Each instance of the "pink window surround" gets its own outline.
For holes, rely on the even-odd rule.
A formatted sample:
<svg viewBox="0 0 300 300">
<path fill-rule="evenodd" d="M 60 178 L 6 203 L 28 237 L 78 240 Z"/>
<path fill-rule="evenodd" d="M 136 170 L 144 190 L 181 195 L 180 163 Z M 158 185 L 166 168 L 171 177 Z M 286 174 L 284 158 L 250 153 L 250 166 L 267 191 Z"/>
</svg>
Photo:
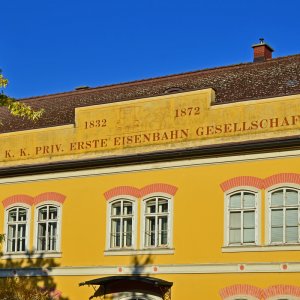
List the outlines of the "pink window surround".
<svg viewBox="0 0 300 300">
<path fill-rule="evenodd" d="M 222 299 L 225 300 L 228 298 L 239 296 L 251 296 L 260 300 L 263 299 L 267 300 L 273 297 L 282 297 L 289 296 L 296 297 L 300 299 L 300 287 L 296 286 L 288 285 L 275 285 L 264 289 L 256 287 L 251 285 L 245 284 L 238 284 L 227 287 L 220 290 L 219 293 Z"/>
<path fill-rule="evenodd" d="M 258 189 L 262 189 L 263 187 L 263 180 L 257 177 L 247 176 L 239 176 L 241 177 L 236 177 L 228 180 L 220 184 L 222 190 L 225 192 L 233 188 L 240 187 L 246 187 L 244 186 L 254 187 Z"/>
<path fill-rule="evenodd" d="M 104 196 L 106 200 L 110 200 L 111 198 L 119 196 L 126 195 L 132 196 L 136 198 L 140 198 L 153 193 L 165 193 L 170 195 L 173 196 L 176 194 L 178 188 L 172 185 L 161 183 L 157 183 L 149 185 L 148 185 L 140 189 L 130 186 L 121 186 L 113 188 L 104 193 Z"/>
<path fill-rule="evenodd" d="M 292 173 L 278 173 L 280 174 L 275 174 L 271 176 L 264 179 L 261 179 L 257 177 L 249 176 L 241 176 L 230 179 L 220 184 L 221 189 L 225 192 L 233 188 L 244 187 L 254 187 L 258 189 L 265 189 L 277 184 L 286 184 L 284 183 L 299 184 L 300 186 L 300 174 Z"/>
<path fill-rule="evenodd" d="M 39 195 L 35 197 L 32 197 L 28 195 L 21 195 L 23 194 L 15 195 L 11 196 L 3 200 L 2 203 L 4 207 L 5 208 L 13 204 L 20 203 L 26 204 L 31 206 L 42 202 L 49 201 L 54 201 L 62 204 L 65 200 L 66 196 L 55 192 L 47 192 Z"/>
<path fill-rule="evenodd" d="M 140 197 L 143 197 L 150 194 L 155 193 L 165 193 L 174 196 L 176 193 L 178 188 L 172 185 L 160 183 L 158 183 L 154 184 L 148 185 L 140 189 Z"/>
<path fill-rule="evenodd" d="M 245 284 L 237 284 L 222 289 L 219 293 L 222 299 L 226 299 L 230 297 L 239 296 L 251 296 L 256 298 L 257 299 L 262 299 L 263 295 L 264 294 L 262 289 L 251 285 Z"/>
<path fill-rule="evenodd" d="M 133 187 L 129 186 L 120 186 L 111 189 L 104 193 L 106 200 L 108 200 L 114 197 L 116 197 L 122 195 L 126 195 L 131 196 L 137 198 L 140 196 L 140 192 L 138 188 Z"/>
<path fill-rule="evenodd" d="M 34 201 L 34 198 L 28 195 L 24 195 L 20 194 L 18 195 L 14 195 L 7 198 L 2 201 L 2 203 L 4 207 L 5 208 L 11 205 L 18 203 L 26 204 L 30 206 L 33 205 Z"/>
<path fill-rule="evenodd" d="M 291 296 L 300 298 L 300 287 L 288 285 L 274 285 L 264 290 L 264 295 L 266 300 L 272 297 L 277 296 Z"/>
<path fill-rule="evenodd" d="M 300 174 L 294 173 L 279 173 L 281 174 L 276 174 L 266 178 L 264 181 L 264 187 L 267 188 L 277 184 L 288 183 L 299 184 L 300 186 Z"/>
<path fill-rule="evenodd" d="M 34 198 L 34 203 L 35 205 L 42 202 L 49 201 L 54 201 L 63 204 L 65 200 L 66 196 L 55 192 L 47 192 L 39 195 Z"/>
</svg>

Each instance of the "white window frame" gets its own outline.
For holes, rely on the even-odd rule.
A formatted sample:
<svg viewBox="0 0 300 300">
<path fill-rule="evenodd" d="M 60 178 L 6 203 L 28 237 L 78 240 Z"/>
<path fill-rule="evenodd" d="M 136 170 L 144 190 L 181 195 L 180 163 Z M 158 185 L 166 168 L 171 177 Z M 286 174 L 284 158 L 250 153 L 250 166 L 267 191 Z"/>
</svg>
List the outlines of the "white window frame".
<svg viewBox="0 0 300 300">
<path fill-rule="evenodd" d="M 300 245 L 300 186 L 296 184 L 286 183 L 282 183 L 280 184 L 274 185 L 270 187 L 266 190 L 266 199 L 265 204 L 266 218 L 265 233 L 266 231 L 265 239 L 265 243 L 270 246 L 283 246 L 296 245 Z M 271 243 L 271 194 L 276 191 L 281 189 L 285 189 L 297 190 L 299 199 L 298 204 L 298 242 L 284 243 L 286 242 L 275 242 Z"/>
<path fill-rule="evenodd" d="M 137 238 L 137 198 L 127 195 L 119 195 L 117 196 L 112 198 L 107 201 L 106 222 L 106 251 L 121 251 L 132 250 L 136 250 L 137 241 L 136 236 Z M 132 246 L 130 247 L 111 247 L 111 219 L 112 205 L 119 201 L 127 201 L 133 203 L 132 212 Z"/>
<path fill-rule="evenodd" d="M 241 186 L 229 190 L 225 192 L 224 199 L 224 247 L 246 247 L 257 246 L 261 244 L 261 191 L 253 187 L 245 186 Z M 230 224 L 230 215 L 229 200 L 231 195 L 241 192 L 247 192 L 255 194 L 255 242 L 253 243 L 230 244 L 229 234 Z"/>
<path fill-rule="evenodd" d="M 34 245 L 35 253 L 43 253 L 47 254 L 56 253 L 60 253 L 61 251 L 61 242 L 62 236 L 61 238 L 62 226 L 62 204 L 58 202 L 54 201 L 44 201 L 35 206 L 35 211 L 34 226 L 35 224 L 34 231 Z M 38 219 L 38 215 L 39 209 L 44 206 L 53 206 L 57 207 L 58 211 L 57 212 L 57 238 L 56 245 L 57 245 L 55 250 L 38 250 L 38 223 L 39 223 Z"/>
<path fill-rule="evenodd" d="M 143 197 L 142 201 L 141 210 L 141 229 L 140 236 L 141 246 L 140 244 L 141 249 L 172 249 L 173 247 L 173 233 L 174 211 L 174 199 L 172 195 L 164 193 L 152 193 L 154 194 L 149 194 L 144 197 Z M 168 201 L 168 213 L 167 211 L 168 219 L 168 241 L 167 245 L 157 246 L 159 245 L 151 246 L 146 246 L 145 242 L 146 216 L 145 210 L 146 208 L 146 202 L 155 198 L 162 198 Z M 156 215 L 158 214 L 153 214 Z"/>
<path fill-rule="evenodd" d="M 28 205 L 23 203 L 15 203 L 5 208 L 4 229 L 5 227 L 4 235 L 5 233 L 5 244 L 4 251 L 3 251 L 5 255 L 14 255 L 23 254 L 27 252 L 29 248 L 30 234 L 31 212 L 31 206 Z M 26 227 L 25 250 L 23 251 L 14 251 L 16 252 L 7 251 L 8 243 L 7 245 L 8 239 L 8 212 L 13 209 L 16 209 L 14 208 L 19 208 L 26 209 L 27 213 Z"/>
</svg>

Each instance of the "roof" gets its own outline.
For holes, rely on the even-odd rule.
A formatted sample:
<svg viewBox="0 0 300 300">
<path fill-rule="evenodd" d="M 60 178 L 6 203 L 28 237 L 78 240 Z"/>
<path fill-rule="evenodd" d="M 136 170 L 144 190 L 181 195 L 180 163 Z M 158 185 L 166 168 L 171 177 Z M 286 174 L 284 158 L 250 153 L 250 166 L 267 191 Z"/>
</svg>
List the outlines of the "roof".
<svg viewBox="0 0 300 300">
<path fill-rule="evenodd" d="M 80 107 L 103 104 L 162 95 L 168 94 L 174 92 L 182 92 L 209 88 L 213 88 L 216 93 L 215 104 L 235 102 L 291 95 L 296 94 L 300 94 L 300 54 L 268 60 L 264 62 L 248 63 L 215 68 L 137 81 L 97 87 L 56 94 L 24 99 L 19 99 L 36 109 L 44 108 L 45 112 L 42 118 L 36 122 L 25 120 L 11 116 L 6 107 L 0 107 L 0 119 L 2 123 L 0 127 L 0 133 L 57 126 L 69 124 L 74 124 L 75 108 Z"/>
<path fill-rule="evenodd" d="M 89 281 L 83 282 L 79 284 L 80 286 L 87 285 L 109 285 L 112 283 L 116 283 L 122 281 L 142 282 L 144 283 L 153 285 L 158 286 L 166 286 L 171 287 L 174 283 L 170 282 L 160 279 L 146 276 L 128 276 L 124 275 L 122 276 L 111 276 L 94 279 Z"/>
</svg>

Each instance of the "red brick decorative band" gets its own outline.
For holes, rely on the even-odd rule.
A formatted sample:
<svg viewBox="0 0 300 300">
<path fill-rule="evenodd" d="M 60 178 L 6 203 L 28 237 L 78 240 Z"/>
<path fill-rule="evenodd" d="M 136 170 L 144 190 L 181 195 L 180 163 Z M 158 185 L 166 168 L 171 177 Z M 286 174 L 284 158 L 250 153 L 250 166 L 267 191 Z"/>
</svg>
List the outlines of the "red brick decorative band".
<svg viewBox="0 0 300 300">
<path fill-rule="evenodd" d="M 63 204 L 65 200 L 66 196 L 62 194 L 54 192 L 46 192 L 39 195 L 34 198 L 34 204 L 36 204 L 47 201 L 54 201 Z"/>
<path fill-rule="evenodd" d="M 157 183 L 149 185 L 148 185 L 144 187 L 140 190 L 140 196 L 143 197 L 150 194 L 155 193 L 165 193 L 174 196 L 176 193 L 178 188 L 172 185 L 161 183 Z"/>
<path fill-rule="evenodd" d="M 240 187 L 254 187 L 258 189 L 262 189 L 264 185 L 263 184 L 263 180 L 257 177 L 249 176 L 240 176 L 228 180 L 220 184 L 222 190 L 225 192 L 233 188 Z"/>
<path fill-rule="evenodd" d="M 30 196 L 22 194 L 18 194 L 20 195 L 14 195 L 7 198 L 2 201 L 2 203 L 4 207 L 5 208 L 13 204 L 17 204 L 18 203 L 22 204 L 26 204 L 30 206 L 33 205 L 34 201 L 34 198 Z"/>
<path fill-rule="evenodd" d="M 126 196 L 126 195 L 135 197 L 136 198 L 140 198 L 145 196 L 146 195 L 154 193 L 165 193 L 169 195 L 174 196 L 176 193 L 178 188 L 172 185 L 161 183 L 153 183 L 155 184 L 148 185 L 140 189 L 130 186 L 121 186 L 113 188 L 104 193 L 104 196 L 106 200 L 108 200 L 114 197 L 121 196 Z"/>
<path fill-rule="evenodd" d="M 257 299 L 262 299 L 263 295 L 264 294 L 262 289 L 251 285 L 245 284 L 237 284 L 222 289 L 219 293 L 222 299 L 226 299 L 230 297 L 237 296 L 251 296 Z"/>
<path fill-rule="evenodd" d="M 277 184 L 285 184 L 283 183 L 292 184 L 296 184 L 300 185 L 300 174 L 292 173 L 281 173 L 270 176 L 264 179 L 261 179 L 257 177 L 249 176 L 241 176 L 233 178 L 230 179 L 220 184 L 221 189 L 225 192 L 233 188 L 242 187 L 254 187 L 258 189 L 265 189 Z"/>
<path fill-rule="evenodd" d="M 292 173 L 279 173 L 281 174 L 276 174 L 266 178 L 264 181 L 264 187 L 267 188 L 277 184 L 288 183 L 299 184 L 300 186 L 300 174 Z"/>
<path fill-rule="evenodd" d="M 264 299 L 268 300 L 274 297 L 288 297 L 290 296 L 300 298 L 300 287 L 296 286 L 288 285 L 275 285 L 264 289 L 256 287 L 251 285 L 245 284 L 238 284 L 227 287 L 220 290 L 219 293 L 222 299 L 225 300 L 229 298 L 240 296 L 251 296 L 259 300 Z"/>
<path fill-rule="evenodd" d="M 32 197 L 28 195 L 18 194 L 20 195 L 14 195 L 7 198 L 2 201 L 2 203 L 4 207 L 5 208 L 13 204 L 18 204 L 16 203 L 31 205 L 29 206 L 36 204 L 46 201 L 52 201 L 60 203 L 64 203 L 66 196 L 59 193 L 53 192 L 46 192 L 34 197 Z"/>
<path fill-rule="evenodd" d="M 137 188 L 129 186 L 120 186 L 111 189 L 104 193 L 104 195 L 106 199 L 107 200 L 111 199 L 111 198 L 123 195 L 126 195 L 131 196 L 137 198 L 140 196 L 140 190 Z"/>
<path fill-rule="evenodd" d="M 264 290 L 264 296 L 266 300 L 272 297 L 277 296 L 289 296 L 300 297 L 300 287 L 289 285 L 274 285 Z"/>
</svg>

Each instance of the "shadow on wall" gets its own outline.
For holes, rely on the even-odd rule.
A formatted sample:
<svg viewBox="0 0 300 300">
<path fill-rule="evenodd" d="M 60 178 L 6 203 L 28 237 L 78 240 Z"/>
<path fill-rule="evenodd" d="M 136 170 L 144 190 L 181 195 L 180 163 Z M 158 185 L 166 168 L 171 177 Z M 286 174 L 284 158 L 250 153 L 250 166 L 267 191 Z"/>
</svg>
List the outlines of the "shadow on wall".
<svg viewBox="0 0 300 300">
<path fill-rule="evenodd" d="M 12 255 L 0 260 L 0 300 L 68 300 L 68 298 L 62 296 L 60 291 L 59 291 L 53 277 L 48 275 L 53 267 L 57 267 L 59 265 L 51 258 L 44 258 L 42 253 L 37 257 L 31 252 L 26 252 L 25 258 L 17 259 Z M 0 258 L 4 256 L 2 252 L 0 254 Z"/>
<path fill-rule="evenodd" d="M 149 277 L 150 274 L 146 272 L 146 268 L 153 265 L 153 259 L 151 255 L 145 256 L 136 256 L 132 257 L 130 265 L 131 270 L 130 274 L 118 276 L 111 276 L 100 278 L 93 281 L 94 284 L 88 282 L 83 284 L 88 284 L 94 286 L 95 292 L 89 299 L 97 298 L 111 300 L 116 299 L 116 294 L 118 299 L 155 299 L 164 299 L 164 295 L 165 291 L 153 280 L 154 278 Z M 99 285 L 99 289 L 95 289 L 95 285 Z"/>
</svg>

